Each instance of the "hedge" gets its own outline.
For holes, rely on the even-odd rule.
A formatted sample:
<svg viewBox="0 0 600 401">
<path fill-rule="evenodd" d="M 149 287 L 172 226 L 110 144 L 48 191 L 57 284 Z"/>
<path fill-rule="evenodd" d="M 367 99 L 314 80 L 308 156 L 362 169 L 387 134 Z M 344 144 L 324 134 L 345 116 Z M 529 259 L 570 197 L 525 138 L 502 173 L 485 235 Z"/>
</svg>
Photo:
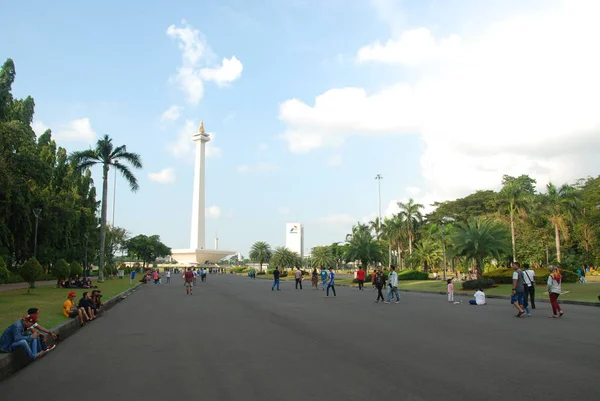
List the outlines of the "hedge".
<svg viewBox="0 0 600 401">
<path fill-rule="evenodd" d="M 464 281 L 462 284 L 462 289 L 465 290 L 476 290 L 480 288 L 491 288 L 495 286 L 495 282 L 493 279 L 487 278 L 480 278 L 480 279 Z"/>
<path fill-rule="evenodd" d="M 280 277 L 287 277 L 288 273 L 288 272 L 284 270 L 282 272 L 280 269 Z M 267 270 L 267 274 L 272 276 L 273 274 L 274 269 L 269 269 L 271 270 Z"/>
<path fill-rule="evenodd" d="M 429 278 L 429 274 L 427 273 L 416 270 L 406 270 L 398 272 L 398 279 L 401 280 L 428 280 Z"/>
<path fill-rule="evenodd" d="M 486 279 L 491 279 L 497 284 L 512 284 L 513 269 L 506 268 L 504 269 L 498 269 L 484 273 L 482 277 Z M 549 270 L 543 269 L 534 269 L 535 275 L 535 282 L 539 285 L 546 285 L 550 273 Z M 575 283 L 579 280 L 577 274 L 568 270 L 561 270 L 562 282 L 569 283 Z"/>
</svg>

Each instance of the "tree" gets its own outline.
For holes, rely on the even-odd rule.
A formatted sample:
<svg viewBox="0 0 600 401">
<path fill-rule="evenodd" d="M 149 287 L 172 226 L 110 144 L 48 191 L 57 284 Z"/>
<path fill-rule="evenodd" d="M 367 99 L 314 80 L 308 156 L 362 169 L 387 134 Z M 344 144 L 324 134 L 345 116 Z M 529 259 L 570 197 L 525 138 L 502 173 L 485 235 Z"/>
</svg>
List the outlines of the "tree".
<svg viewBox="0 0 600 401">
<path fill-rule="evenodd" d="M 266 242 L 262 241 L 258 241 L 253 244 L 250 251 L 249 256 L 250 260 L 255 263 L 259 263 L 260 269 L 262 272 L 262 265 L 269 262 L 272 256 L 271 246 Z"/>
<path fill-rule="evenodd" d="M 311 254 L 311 264 L 313 268 L 320 269 L 330 267 L 335 263 L 332 250 L 330 246 L 318 246 L 313 248 Z"/>
<path fill-rule="evenodd" d="M 285 247 L 277 247 L 273 252 L 270 263 L 273 267 L 286 268 L 292 268 L 301 266 L 301 262 L 300 257 L 297 253 L 292 251 Z"/>
<path fill-rule="evenodd" d="M 144 269 L 149 264 L 155 261 L 159 257 L 165 257 L 171 255 L 171 248 L 162 243 L 159 235 L 145 236 L 147 235 L 138 235 L 128 240 L 125 245 L 128 252 L 128 255 L 137 257 L 138 259 L 142 260 Z"/>
<path fill-rule="evenodd" d="M 23 264 L 20 269 L 20 275 L 29 285 L 28 294 L 30 289 L 35 288 L 35 281 L 43 274 L 43 270 L 40 264 L 36 258 L 32 257 Z"/>
<path fill-rule="evenodd" d="M 105 260 L 109 263 L 115 265 L 115 256 L 116 252 L 125 249 L 126 241 L 127 243 L 129 233 L 124 228 L 108 226 L 107 230 L 106 243 L 106 248 Z"/>
<path fill-rule="evenodd" d="M 352 233 L 347 235 L 346 239 L 348 243 L 345 258 L 348 261 L 358 261 L 365 270 L 369 263 L 382 263 L 385 261 L 382 243 L 374 239 L 368 227 L 365 225 L 359 223 L 353 227 Z"/>
<path fill-rule="evenodd" d="M 332 259 L 334 265 L 335 263 L 336 270 L 339 270 L 341 265 L 342 265 L 346 262 L 345 255 L 347 250 L 348 244 L 339 245 L 341 243 L 337 242 L 330 245 L 329 247 L 331 254 Z"/>
<path fill-rule="evenodd" d="M 78 262 L 74 261 L 69 265 L 69 273 L 71 277 L 79 277 L 83 274 L 83 270 L 82 266 Z"/>
<path fill-rule="evenodd" d="M 423 271 L 427 272 L 429 267 L 442 260 L 443 256 L 442 248 L 440 243 L 431 238 L 423 238 L 420 242 L 416 244 L 415 249 L 413 256 L 419 263 L 423 265 Z"/>
<path fill-rule="evenodd" d="M 6 266 L 6 264 L 3 258 L 0 255 L 0 284 L 5 283 L 9 276 L 9 272 Z"/>
<path fill-rule="evenodd" d="M 488 218 L 472 218 L 466 223 L 459 223 L 455 226 L 452 238 L 454 245 L 454 254 L 475 262 L 478 276 L 481 276 L 483 269 L 483 263 L 485 258 L 494 257 L 499 260 L 503 254 L 509 254 L 510 250 L 509 233 L 503 226 Z"/>
<path fill-rule="evenodd" d="M 402 219 L 404 224 L 404 228 L 407 234 L 408 238 L 409 250 L 409 254 L 412 254 L 412 246 L 415 239 L 415 232 L 419 224 L 423 223 L 423 217 L 420 210 L 425 207 L 421 204 L 415 203 L 411 197 L 407 203 L 399 202 L 397 204 L 401 210 L 399 215 Z"/>
<path fill-rule="evenodd" d="M 63 259 L 60 259 L 53 265 L 52 272 L 55 277 L 60 281 L 60 280 L 64 280 L 68 278 L 70 274 L 70 267 L 67 261 Z"/>
<path fill-rule="evenodd" d="M 573 186 L 567 184 L 557 187 L 550 182 L 547 186 L 547 192 L 544 196 L 542 201 L 545 207 L 547 218 L 553 226 L 555 234 L 555 239 L 557 262 L 561 264 L 561 232 L 565 240 L 569 238 L 569 228 L 568 223 L 572 222 L 580 204 L 579 196 L 576 190 Z"/>
<path fill-rule="evenodd" d="M 525 215 L 528 204 L 535 192 L 534 186 L 537 181 L 526 175 L 522 175 L 516 178 L 504 174 L 502 181 L 503 187 L 499 194 L 499 199 L 500 203 L 509 214 L 511 231 L 512 255 L 513 262 L 517 260 L 516 236 L 515 230 L 515 216 L 518 214 Z"/>
<path fill-rule="evenodd" d="M 111 166 L 117 169 L 129 184 L 132 191 L 134 192 L 138 190 L 139 186 L 136 178 L 126 163 L 137 169 L 142 168 L 141 157 L 135 153 L 128 152 L 125 145 L 114 147 L 112 140 L 107 134 L 97 141 L 95 149 L 73 152 L 70 157 L 76 171 L 82 172 L 97 164 L 102 166 L 103 185 L 101 207 L 101 224 L 100 245 L 99 268 L 99 280 L 103 282 L 103 273 L 105 258 L 105 252 L 107 225 L 107 204 L 108 182 L 108 174 Z"/>
</svg>

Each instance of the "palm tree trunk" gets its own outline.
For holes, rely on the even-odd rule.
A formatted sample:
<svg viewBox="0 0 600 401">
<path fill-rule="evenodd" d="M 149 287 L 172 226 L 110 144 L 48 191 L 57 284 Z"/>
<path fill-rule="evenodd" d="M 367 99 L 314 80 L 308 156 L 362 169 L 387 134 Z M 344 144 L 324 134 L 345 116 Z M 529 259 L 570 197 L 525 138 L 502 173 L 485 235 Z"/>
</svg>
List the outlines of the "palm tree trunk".
<svg viewBox="0 0 600 401">
<path fill-rule="evenodd" d="M 555 241 L 556 245 L 557 261 L 559 263 L 561 263 L 561 257 L 560 238 L 560 232 L 559 227 L 557 223 L 554 224 L 555 228 Z"/>
<path fill-rule="evenodd" d="M 513 261 L 514 262 L 518 261 L 517 260 L 516 255 L 516 242 L 515 233 L 514 216 L 514 212 L 512 209 L 510 212 L 511 233 L 512 241 Z"/>
<path fill-rule="evenodd" d="M 409 250 L 409 255 L 412 255 L 412 233 L 409 229 L 408 234 Z"/>
<path fill-rule="evenodd" d="M 106 231 L 107 209 L 108 176 L 108 164 L 104 164 L 103 169 L 103 189 L 102 194 L 101 217 L 101 229 L 100 244 L 99 267 L 99 281 L 104 282 L 105 244 L 106 246 Z"/>
</svg>

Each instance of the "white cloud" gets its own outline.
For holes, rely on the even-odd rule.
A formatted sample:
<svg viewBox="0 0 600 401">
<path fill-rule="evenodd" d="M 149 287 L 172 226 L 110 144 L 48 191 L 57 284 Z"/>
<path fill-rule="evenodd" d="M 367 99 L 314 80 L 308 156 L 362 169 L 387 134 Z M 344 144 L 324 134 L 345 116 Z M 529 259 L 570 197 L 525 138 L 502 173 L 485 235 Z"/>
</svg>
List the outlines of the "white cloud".
<svg viewBox="0 0 600 401">
<path fill-rule="evenodd" d="M 332 166 L 332 167 L 336 166 L 340 166 L 343 162 L 343 160 L 342 155 L 338 154 L 335 154 L 328 158 L 327 163 L 328 166 Z"/>
<path fill-rule="evenodd" d="M 65 125 L 60 127 L 54 134 L 54 138 L 58 141 L 65 141 L 80 142 L 93 143 L 96 138 L 96 132 L 92 129 L 89 118 L 82 118 L 73 120 Z"/>
<path fill-rule="evenodd" d="M 268 150 L 269 147 L 268 144 L 264 143 L 260 143 L 258 147 L 258 151 L 262 152 Z"/>
<path fill-rule="evenodd" d="M 206 208 L 206 217 L 215 219 L 220 217 L 221 215 L 221 211 L 220 207 L 216 206 L 217 205 L 213 205 Z"/>
<path fill-rule="evenodd" d="M 168 144 L 167 149 L 172 155 L 178 158 L 192 158 L 191 161 L 195 156 L 195 144 L 192 140 L 193 135 L 198 131 L 198 124 L 192 120 L 186 120 L 183 126 L 177 135 L 176 141 Z M 221 149 L 215 145 L 215 134 L 209 132 L 210 141 L 205 144 L 205 157 L 219 157 L 221 154 Z"/>
<path fill-rule="evenodd" d="M 33 130 L 38 137 L 43 134 L 44 134 L 47 129 L 49 129 L 50 128 L 43 123 L 44 122 L 39 121 L 35 121 L 33 122 L 32 122 L 31 126 Z"/>
<path fill-rule="evenodd" d="M 178 120 L 181 114 L 181 106 L 173 105 L 166 110 L 166 111 L 162 113 L 161 117 L 161 121 L 165 121 L 166 120 L 170 121 L 174 121 Z"/>
<path fill-rule="evenodd" d="M 421 173 L 426 182 L 420 195 L 423 199 L 435 196 L 438 201 L 462 196 L 471 191 L 499 185 L 503 174 L 531 174 L 541 186 L 551 179 L 558 183 L 572 180 L 600 169 L 600 162 L 593 153 L 600 145 L 600 115 L 597 111 L 599 104 L 595 94 L 600 92 L 600 56 L 595 50 L 600 31 L 596 16 L 600 14 L 600 3 L 593 1 L 568 1 L 561 9 L 519 16 L 497 22 L 473 38 L 462 38 L 452 58 L 436 58 L 433 68 L 429 68 L 416 78 L 397 83 L 376 93 L 368 93 L 361 88 L 332 89 L 316 97 L 314 105 L 310 106 L 296 99 L 287 100 L 280 105 L 279 117 L 286 126 L 283 136 L 292 152 L 306 152 L 316 148 L 337 146 L 350 136 L 419 134 L 424 145 L 421 161 Z M 379 60 L 390 61 L 397 57 L 394 46 L 380 49 Z M 424 59 L 415 55 L 412 60 Z"/>
<path fill-rule="evenodd" d="M 271 163 L 261 162 L 253 165 L 241 165 L 237 166 L 237 171 L 240 173 L 252 173 L 250 172 L 259 173 L 266 173 L 275 171 L 279 169 L 278 165 Z"/>
<path fill-rule="evenodd" d="M 173 168 L 169 167 L 168 167 L 156 173 L 149 173 L 148 176 L 150 180 L 160 183 L 165 184 L 172 183 L 174 182 L 176 178 L 175 173 Z"/>
<path fill-rule="evenodd" d="M 393 64 L 402 64 L 414 67 L 426 61 L 434 60 L 440 58 L 449 57 L 457 52 L 460 44 L 460 40 L 458 35 L 452 35 L 437 41 L 428 28 L 418 28 L 403 32 L 398 39 L 390 39 L 384 44 L 378 41 L 363 47 L 358 51 L 357 58 L 359 62 L 379 62 Z"/>
<path fill-rule="evenodd" d="M 277 213 L 281 215 L 289 215 L 290 213 L 290 209 L 287 207 L 286 207 L 283 206 L 278 208 Z"/>
<path fill-rule="evenodd" d="M 182 65 L 178 68 L 177 75 L 171 78 L 172 81 L 178 83 L 181 89 L 187 96 L 188 102 L 194 105 L 198 104 L 202 99 L 204 95 L 204 81 L 212 81 L 216 83 L 220 86 L 226 86 L 241 76 L 243 66 L 239 59 L 234 56 L 228 59 L 224 58 L 220 65 L 215 65 L 215 56 L 202 33 L 183 20 L 181 28 L 174 25 L 169 26 L 167 30 L 167 35 L 178 41 L 178 45 L 181 51 L 182 59 Z"/>
</svg>

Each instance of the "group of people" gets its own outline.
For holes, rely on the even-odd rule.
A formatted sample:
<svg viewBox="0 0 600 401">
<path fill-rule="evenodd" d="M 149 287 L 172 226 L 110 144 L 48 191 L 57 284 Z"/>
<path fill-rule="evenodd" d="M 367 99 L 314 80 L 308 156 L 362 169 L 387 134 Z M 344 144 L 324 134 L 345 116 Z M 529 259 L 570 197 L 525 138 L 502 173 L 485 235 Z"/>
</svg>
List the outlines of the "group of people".
<svg viewBox="0 0 600 401">
<path fill-rule="evenodd" d="M 529 305 L 528 298 L 531 302 L 531 308 L 535 310 L 535 272 L 525 263 L 522 270 L 519 261 L 512 264 L 513 271 L 512 280 L 512 285 L 511 302 L 518 311 L 516 317 L 520 317 L 526 313 L 529 317 L 531 315 Z M 550 273 L 546 283 L 547 290 L 552 308 L 552 313 L 551 318 L 557 318 L 562 317 L 564 313 L 558 302 L 558 299 L 562 292 L 561 284 L 562 282 L 562 276 L 558 267 L 554 266 L 550 266 Z"/>
<path fill-rule="evenodd" d="M 312 288 L 319 290 L 318 289 L 319 276 L 321 278 L 322 286 L 322 290 L 326 291 L 326 296 L 329 297 L 330 290 L 335 298 L 336 297 L 335 280 L 335 272 L 331 267 L 328 273 L 324 266 L 319 274 L 316 268 L 312 270 L 311 278 Z M 272 291 L 276 290 L 280 292 L 280 277 L 281 273 L 277 266 L 273 271 L 273 284 L 271 288 Z M 303 274 L 302 270 L 298 267 L 294 273 L 295 285 L 296 290 L 302 290 Z"/>
<path fill-rule="evenodd" d="M 195 286 L 197 278 L 199 275 L 202 282 L 206 282 L 207 278 L 208 271 L 206 268 L 192 269 L 192 267 L 189 267 L 184 271 L 182 276 L 184 280 L 184 284 L 186 291 L 186 295 L 193 295 L 193 287 Z"/>
<path fill-rule="evenodd" d="M 94 290 L 90 292 L 86 291 L 82 293 L 82 296 L 75 305 L 75 300 L 76 294 L 72 291 L 67 294 L 67 298 L 63 304 L 63 316 L 70 318 L 77 318 L 81 327 L 97 318 L 103 305 L 102 300 L 102 295 L 101 290 Z"/>
<path fill-rule="evenodd" d="M 58 337 L 54 332 L 42 326 L 38 323 L 39 315 L 39 308 L 30 308 L 25 316 L 15 322 L 5 329 L 0 339 L 0 351 L 7 353 L 22 349 L 31 361 L 39 358 L 55 348 L 55 344 L 48 345 L 48 337 L 51 336 L 55 343 Z"/>
<path fill-rule="evenodd" d="M 92 281 L 90 277 L 87 277 L 81 278 L 78 276 L 73 277 L 73 278 L 65 280 L 60 280 L 58 284 L 59 288 L 92 288 Z"/>
</svg>

